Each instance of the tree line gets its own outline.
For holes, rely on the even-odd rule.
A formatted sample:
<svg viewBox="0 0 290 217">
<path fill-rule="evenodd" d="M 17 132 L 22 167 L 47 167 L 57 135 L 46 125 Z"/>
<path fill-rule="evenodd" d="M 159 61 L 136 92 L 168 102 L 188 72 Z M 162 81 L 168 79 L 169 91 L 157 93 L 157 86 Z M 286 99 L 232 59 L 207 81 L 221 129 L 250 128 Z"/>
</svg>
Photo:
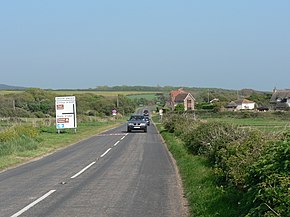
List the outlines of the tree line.
<svg viewBox="0 0 290 217">
<path fill-rule="evenodd" d="M 42 118 L 51 116 L 55 116 L 55 97 L 59 97 L 60 95 L 53 92 L 37 88 L 29 88 L 24 91 L 12 93 L 0 96 L 0 117 L 33 117 Z M 126 115 L 133 112 L 136 108 L 137 102 L 126 97 L 127 96 L 119 95 L 116 97 L 106 97 L 98 95 L 91 93 L 82 93 L 78 94 L 75 94 L 76 98 L 77 112 L 79 114 L 93 116 L 107 116 L 111 115 L 112 109 L 117 109 L 121 115 Z"/>
</svg>

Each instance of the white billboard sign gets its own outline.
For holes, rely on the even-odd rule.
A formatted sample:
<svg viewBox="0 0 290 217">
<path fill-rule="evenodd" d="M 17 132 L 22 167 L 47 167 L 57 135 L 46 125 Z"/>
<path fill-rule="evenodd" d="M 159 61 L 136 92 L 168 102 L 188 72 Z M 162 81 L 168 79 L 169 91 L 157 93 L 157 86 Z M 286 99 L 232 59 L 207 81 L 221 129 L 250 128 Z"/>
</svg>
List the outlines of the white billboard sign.
<svg viewBox="0 0 290 217">
<path fill-rule="evenodd" d="M 56 127 L 59 131 L 61 129 L 72 128 L 77 128 L 76 109 L 76 103 L 75 96 L 67 96 L 65 97 L 55 97 L 56 120 Z"/>
</svg>

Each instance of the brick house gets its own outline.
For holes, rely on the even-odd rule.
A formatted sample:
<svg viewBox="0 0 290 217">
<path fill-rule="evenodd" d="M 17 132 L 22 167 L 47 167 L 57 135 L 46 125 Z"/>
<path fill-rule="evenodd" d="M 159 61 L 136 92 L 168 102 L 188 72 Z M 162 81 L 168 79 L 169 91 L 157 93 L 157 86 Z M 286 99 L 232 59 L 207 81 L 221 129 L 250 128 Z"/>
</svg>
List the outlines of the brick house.
<svg viewBox="0 0 290 217">
<path fill-rule="evenodd" d="M 195 108 L 195 99 L 192 95 L 191 93 L 184 91 L 184 89 L 182 88 L 177 89 L 179 90 L 173 90 L 170 92 L 169 107 L 171 107 L 173 111 L 175 107 L 179 104 L 183 104 L 184 106 L 184 110 L 186 111 L 190 110 L 194 110 Z"/>
</svg>

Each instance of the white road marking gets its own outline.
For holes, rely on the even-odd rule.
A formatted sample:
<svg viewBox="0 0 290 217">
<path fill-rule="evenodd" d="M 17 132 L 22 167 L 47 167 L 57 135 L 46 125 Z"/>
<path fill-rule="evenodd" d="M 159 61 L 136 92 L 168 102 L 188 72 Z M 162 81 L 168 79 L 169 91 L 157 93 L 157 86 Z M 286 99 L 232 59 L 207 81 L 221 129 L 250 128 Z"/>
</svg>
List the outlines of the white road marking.
<svg viewBox="0 0 290 217">
<path fill-rule="evenodd" d="M 118 145 L 119 142 L 120 144 L 120 141 L 118 141 L 113 145 L 114 147 Z"/>
<path fill-rule="evenodd" d="M 17 217 L 21 215 L 28 210 L 43 200 L 49 196 L 57 190 L 51 190 L 44 195 L 33 202 L 22 209 L 18 212 L 11 216 L 12 217 Z"/>
<path fill-rule="evenodd" d="M 97 162 L 94 162 L 96 161 L 93 162 L 87 166 L 79 172 L 70 178 L 73 179 L 80 175 L 88 169 Z"/>
<path fill-rule="evenodd" d="M 106 134 L 100 134 L 96 136 L 114 136 L 125 135 L 127 134 L 121 133 L 110 133 Z"/>
<path fill-rule="evenodd" d="M 101 158 L 105 156 L 111 149 L 110 147 L 107 151 L 100 156 Z"/>
<path fill-rule="evenodd" d="M 28 210 L 34 206 L 39 203 L 46 198 L 55 192 L 57 190 L 51 190 L 44 195 L 36 200 L 19 211 L 11 216 L 12 217 L 17 217 L 21 215 Z M 73 176 L 70 178 L 73 179 L 77 177 L 83 173 L 96 163 L 95 161 L 93 162 L 84 168 Z M 118 145 L 122 139 L 123 140 L 128 134 L 127 132 L 122 138 L 113 145 L 114 147 Z M 112 148 L 110 148 L 100 156 L 101 158 L 105 156 Z M 115 135 L 123 135 L 121 134 L 114 134 Z M 110 135 L 114 135 L 112 134 L 110 134 Z"/>
</svg>

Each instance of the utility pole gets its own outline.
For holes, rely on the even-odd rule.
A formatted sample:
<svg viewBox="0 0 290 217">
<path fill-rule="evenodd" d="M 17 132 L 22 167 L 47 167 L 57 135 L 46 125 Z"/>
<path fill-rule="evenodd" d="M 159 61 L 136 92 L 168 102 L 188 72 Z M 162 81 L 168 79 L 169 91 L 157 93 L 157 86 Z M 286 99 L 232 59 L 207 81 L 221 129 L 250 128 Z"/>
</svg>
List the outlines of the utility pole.
<svg viewBox="0 0 290 217">
<path fill-rule="evenodd" d="M 210 102 L 209 95 L 209 88 L 208 91 L 208 104 Z"/>
<path fill-rule="evenodd" d="M 13 98 L 12 102 L 13 110 L 15 110 L 15 100 Z"/>
<path fill-rule="evenodd" d="M 119 103 L 118 94 L 117 94 L 116 107 L 118 108 L 119 107 Z"/>
</svg>

